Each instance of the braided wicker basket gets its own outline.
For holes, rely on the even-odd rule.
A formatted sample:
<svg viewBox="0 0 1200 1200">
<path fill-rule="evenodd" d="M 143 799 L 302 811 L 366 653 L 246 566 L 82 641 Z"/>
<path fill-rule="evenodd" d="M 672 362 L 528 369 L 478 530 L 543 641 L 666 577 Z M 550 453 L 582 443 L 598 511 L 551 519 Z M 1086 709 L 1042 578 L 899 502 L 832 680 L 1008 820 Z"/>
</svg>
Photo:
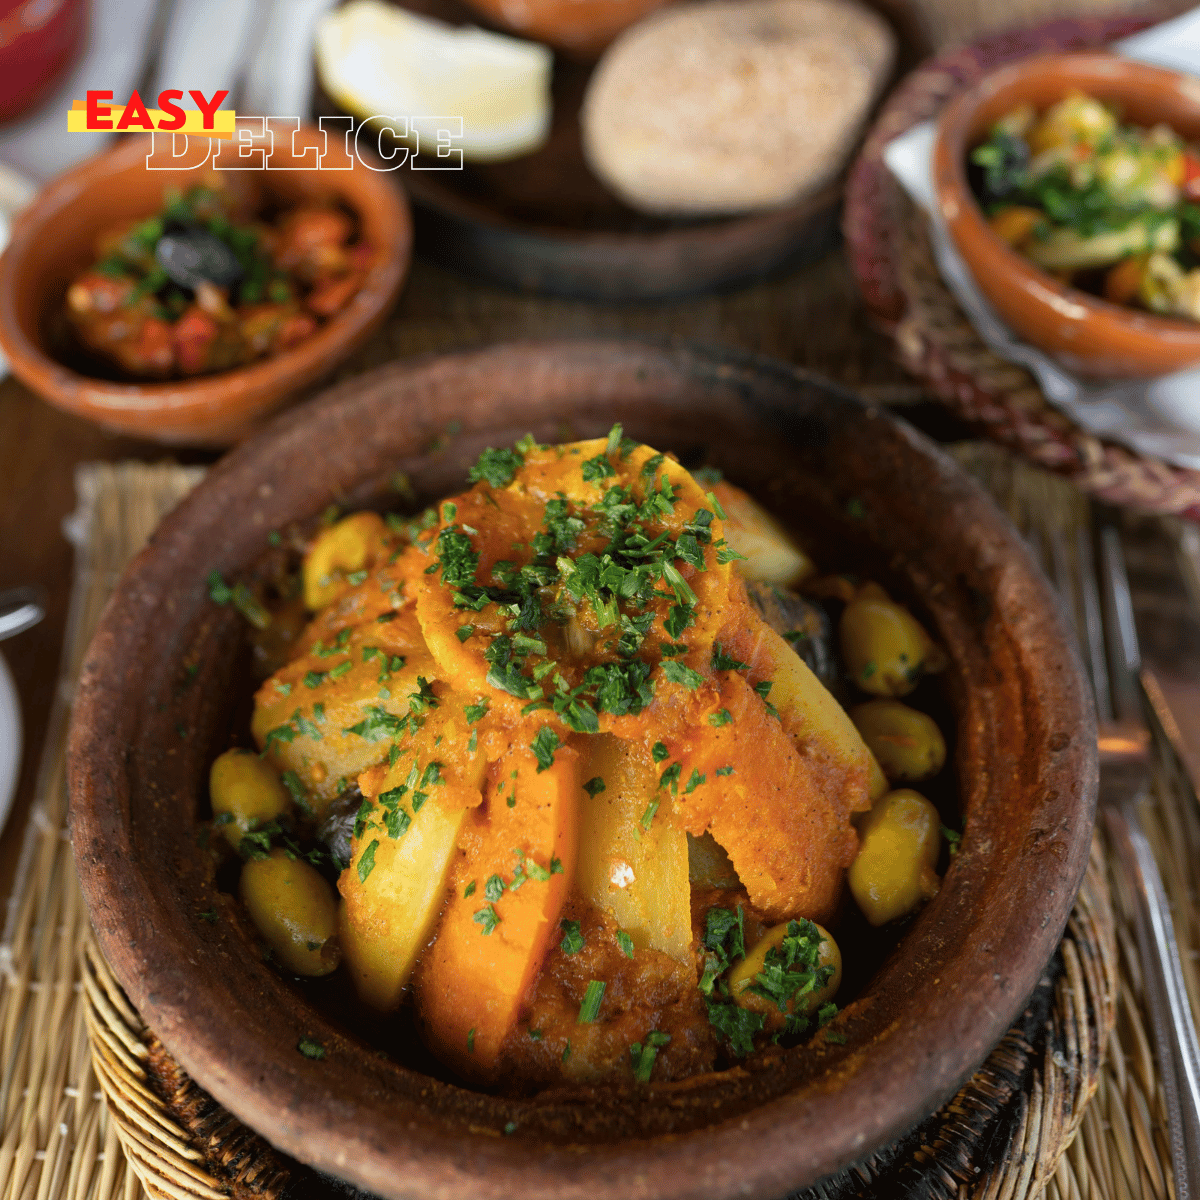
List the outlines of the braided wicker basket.
<svg viewBox="0 0 1200 1200">
<path fill-rule="evenodd" d="M 885 144 L 914 125 L 936 116 L 950 98 L 998 66 L 1036 53 L 1096 48 L 1134 33 L 1189 4 L 1148 15 L 1053 21 L 1034 28 L 996 35 L 932 60 L 913 72 L 887 100 L 851 173 L 846 192 L 843 228 L 851 261 L 870 314 L 892 337 L 900 362 L 959 415 L 1043 467 L 1064 474 L 1083 489 L 1113 503 L 1200 520 L 1200 472 L 1178 468 L 1095 437 L 1049 405 L 1030 373 L 997 357 L 980 338 L 938 274 L 922 214 L 894 180 L 881 158 Z"/>
</svg>

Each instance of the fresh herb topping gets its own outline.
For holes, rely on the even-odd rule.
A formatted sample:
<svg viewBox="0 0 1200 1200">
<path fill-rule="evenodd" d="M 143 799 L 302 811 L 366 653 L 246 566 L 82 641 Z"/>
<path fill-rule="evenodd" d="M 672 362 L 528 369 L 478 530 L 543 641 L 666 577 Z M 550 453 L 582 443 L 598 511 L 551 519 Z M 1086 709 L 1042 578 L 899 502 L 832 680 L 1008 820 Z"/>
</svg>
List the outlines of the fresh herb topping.
<svg viewBox="0 0 1200 1200">
<path fill-rule="evenodd" d="M 500 917 L 491 903 L 474 913 L 473 921 L 481 926 L 482 935 L 490 935 L 500 923 Z"/>
<path fill-rule="evenodd" d="M 706 930 L 702 940 L 702 946 L 705 952 L 705 966 L 698 986 L 704 995 L 711 997 L 716 979 L 725 972 L 734 960 L 745 956 L 744 928 L 744 909 L 739 905 L 736 912 L 718 907 L 711 908 L 706 915 Z"/>
<path fill-rule="evenodd" d="M 594 797 L 606 790 L 606 785 L 604 779 L 599 776 L 595 776 L 583 784 L 583 788 L 587 792 L 589 796 Z"/>
<path fill-rule="evenodd" d="M 948 844 L 949 853 L 951 857 L 955 856 L 961 847 L 962 838 L 962 834 L 944 825 L 941 825 L 941 832 Z"/>
<path fill-rule="evenodd" d="M 485 898 L 489 901 L 494 902 L 499 900 L 506 888 L 505 882 L 501 876 L 497 874 L 493 874 L 486 880 L 484 891 Z"/>
<path fill-rule="evenodd" d="M 483 481 L 493 488 L 502 488 L 510 484 L 524 462 L 524 455 L 517 449 L 493 449 L 489 448 L 482 453 L 476 463 L 468 472 L 468 480 L 473 483 Z"/>
<path fill-rule="evenodd" d="M 475 879 L 469 882 L 464 890 L 464 898 L 469 898 L 475 894 L 477 885 Z"/>
<path fill-rule="evenodd" d="M 659 741 L 654 744 L 651 752 L 652 758 L 655 763 L 661 762 L 667 758 L 669 754 L 669 750 L 663 742 Z"/>
<path fill-rule="evenodd" d="M 635 950 L 634 944 L 630 935 L 625 930 L 618 930 L 616 934 L 616 939 L 620 948 L 626 955 L 630 959 L 634 958 Z"/>
<path fill-rule="evenodd" d="M 714 642 L 711 658 L 711 666 L 713 671 L 743 670 L 748 668 L 749 664 L 736 659 L 724 652 L 720 642 Z"/>
<path fill-rule="evenodd" d="M 668 1044 L 671 1040 L 671 1035 L 652 1029 L 646 1036 L 645 1044 L 633 1043 L 630 1048 L 631 1065 L 634 1072 L 635 1079 L 640 1082 L 649 1082 L 659 1048 Z"/>
<path fill-rule="evenodd" d="M 467 1037 L 467 1044 L 468 1052 L 474 1054 L 476 1030 L 473 1026 L 468 1032 Z"/>
<path fill-rule="evenodd" d="M 717 777 L 723 777 L 732 775 L 736 772 L 732 765 L 727 765 L 717 768 L 714 773 Z"/>
<path fill-rule="evenodd" d="M 715 1003 L 709 1000 L 707 1007 L 710 1024 L 727 1039 L 734 1054 L 741 1058 L 754 1050 L 753 1037 L 762 1030 L 765 1022 L 764 1014 L 746 1009 L 731 1003 Z"/>
<path fill-rule="evenodd" d="M 593 1022 L 597 1019 L 606 989 L 605 981 L 591 980 L 588 985 L 577 1017 L 577 1024 L 585 1024 Z"/>
<path fill-rule="evenodd" d="M 779 718 L 779 713 L 776 707 L 772 704 L 768 698 L 773 687 L 773 681 L 762 681 L 752 686 L 753 690 L 763 699 L 765 708 L 769 714 L 774 717 Z"/>
<path fill-rule="evenodd" d="M 710 726 L 718 728 L 731 723 L 733 718 L 731 714 L 727 708 L 722 708 L 716 712 L 708 715 L 707 721 Z"/>
<path fill-rule="evenodd" d="M 691 690 L 695 690 L 704 680 L 703 674 L 677 661 L 668 659 L 662 663 L 661 667 L 663 674 L 669 681 L 677 683 Z"/>
<path fill-rule="evenodd" d="M 583 949 L 585 942 L 581 930 L 580 921 L 564 919 L 560 921 L 560 927 L 564 932 L 559 947 L 563 954 L 572 955 Z"/>
<path fill-rule="evenodd" d="M 373 839 L 362 853 L 357 866 L 358 879 L 364 884 L 374 868 L 375 862 L 375 854 L 379 844 L 378 839 Z"/>
<path fill-rule="evenodd" d="M 319 1060 L 324 1059 L 327 1054 L 327 1049 L 321 1042 L 306 1036 L 301 1038 L 297 1045 L 297 1050 L 308 1059 Z"/>
<path fill-rule="evenodd" d="M 824 939 L 818 927 L 809 920 L 790 921 L 781 945 L 767 951 L 763 968 L 748 990 L 774 1003 L 780 1012 L 786 1014 L 784 1035 L 801 1033 L 810 1025 L 805 1013 L 791 1011 L 802 998 L 824 987 L 836 971 L 832 965 L 819 966 L 820 945 Z M 832 1006 L 828 1019 L 836 1013 L 836 1006 Z"/>
<path fill-rule="evenodd" d="M 536 773 L 540 773 L 553 765 L 555 751 L 561 744 L 559 737 L 549 726 L 543 725 L 530 745 L 538 764 Z"/>
</svg>

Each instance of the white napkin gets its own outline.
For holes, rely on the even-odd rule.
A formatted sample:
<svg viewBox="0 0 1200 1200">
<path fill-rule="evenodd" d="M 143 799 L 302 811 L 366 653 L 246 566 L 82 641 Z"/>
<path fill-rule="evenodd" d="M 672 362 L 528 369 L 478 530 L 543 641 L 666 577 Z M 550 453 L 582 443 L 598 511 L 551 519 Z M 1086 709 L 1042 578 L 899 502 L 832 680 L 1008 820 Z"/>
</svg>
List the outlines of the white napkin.
<svg viewBox="0 0 1200 1200">
<path fill-rule="evenodd" d="M 1129 446 L 1141 454 L 1200 471 L 1200 367 L 1148 380 L 1124 380 L 1107 383 L 1079 379 L 1047 354 L 1023 342 L 1003 322 L 979 290 L 951 240 L 936 202 L 933 184 L 934 121 L 919 124 L 884 147 L 884 162 L 912 199 L 928 215 L 932 246 L 941 275 L 984 342 L 999 356 L 1027 368 L 1038 381 L 1047 399 L 1089 432 Z M 1111 46 L 1116 53 L 1151 64 L 1200 76 L 1200 7 Z"/>
</svg>

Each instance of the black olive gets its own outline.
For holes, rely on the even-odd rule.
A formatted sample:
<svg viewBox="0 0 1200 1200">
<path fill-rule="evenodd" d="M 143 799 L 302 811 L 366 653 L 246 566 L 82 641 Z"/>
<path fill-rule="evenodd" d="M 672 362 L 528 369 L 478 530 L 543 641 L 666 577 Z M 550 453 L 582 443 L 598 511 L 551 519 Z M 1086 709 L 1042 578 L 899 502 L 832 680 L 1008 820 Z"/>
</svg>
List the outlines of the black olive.
<svg viewBox="0 0 1200 1200">
<path fill-rule="evenodd" d="M 179 285 L 194 290 L 200 282 L 207 282 L 222 288 L 229 287 L 241 279 L 243 272 L 242 266 L 228 245 L 215 235 L 202 230 L 193 230 L 184 232 L 167 234 L 158 239 L 155 249 L 155 257 L 172 281 Z"/>
</svg>

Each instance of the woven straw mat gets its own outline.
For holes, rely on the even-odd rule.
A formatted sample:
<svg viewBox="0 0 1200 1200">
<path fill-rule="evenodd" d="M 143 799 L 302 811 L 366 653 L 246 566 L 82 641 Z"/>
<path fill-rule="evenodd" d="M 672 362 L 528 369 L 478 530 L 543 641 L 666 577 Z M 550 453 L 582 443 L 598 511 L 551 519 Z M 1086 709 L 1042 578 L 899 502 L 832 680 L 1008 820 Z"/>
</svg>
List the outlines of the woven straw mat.
<svg viewBox="0 0 1200 1200">
<path fill-rule="evenodd" d="M 31 818 L 23 832 L 23 852 L 0 951 L 4 968 L 0 989 L 0 1200 L 139 1200 L 139 1194 L 181 1200 L 280 1195 L 297 1169 L 223 1111 L 184 1075 L 131 1008 L 92 941 L 65 833 L 64 745 L 72 685 L 92 630 L 121 569 L 161 518 L 195 482 L 201 472 L 169 465 L 99 464 L 79 468 L 79 509 L 68 528 L 78 552 L 58 702 L 44 751 Z M 1173 1198 L 1161 1094 L 1141 1003 L 1141 982 L 1128 902 L 1118 891 L 1111 901 L 1103 848 L 1097 839 L 1084 885 L 1060 950 L 1022 1017 L 958 1097 L 902 1142 L 810 1193 L 815 1196 L 917 1196 L 1020 1200 L 1045 1194 L 1052 1200 Z M 1194 959 L 1200 936 L 1190 865 L 1200 862 L 1200 820 L 1173 761 L 1163 755 L 1145 816 L 1171 893 L 1182 941 L 1193 950 L 1186 963 L 1193 1005 L 1200 997 Z M 1024 467 L 1017 463 L 1006 478 L 1019 484 Z"/>
</svg>

